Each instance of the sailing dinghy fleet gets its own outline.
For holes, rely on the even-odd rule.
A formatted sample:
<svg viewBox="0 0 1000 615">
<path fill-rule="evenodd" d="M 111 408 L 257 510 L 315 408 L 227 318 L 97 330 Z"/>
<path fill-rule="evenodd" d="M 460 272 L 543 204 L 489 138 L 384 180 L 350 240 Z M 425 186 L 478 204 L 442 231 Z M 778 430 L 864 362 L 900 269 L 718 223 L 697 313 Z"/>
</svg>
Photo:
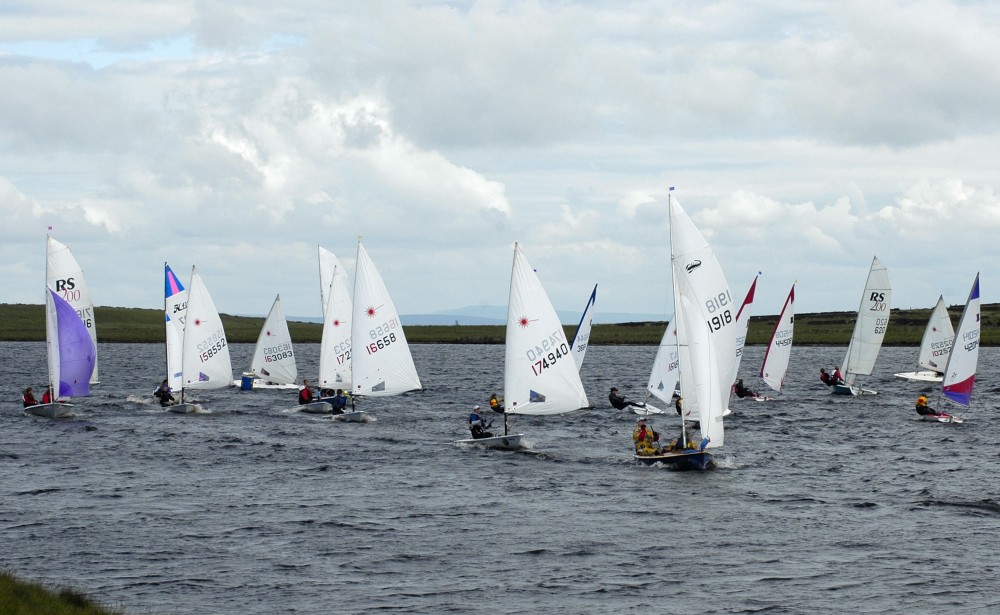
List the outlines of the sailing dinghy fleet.
<svg viewBox="0 0 1000 615">
<path fill-rule="evenodd" d="M 713 454 L 725 444 L 725 421 L 742 358 L 758 277 L 738 308 L 714 251 L 685 211 L 671 195 L 668 199 L 674 316 L 667 324 L 646 384 L 647 403 L 632 409 L 643 417 L 669 414 L 647 402 L 650 398 L 676 409 L 679 436 L 669 445 L 640 440 L 655 432 L 637 429 L 635 460 L 641 464 L 703 470 L 714 466 Z M 340 420 L 366 421 L 366 413 L 353 408 L 353 397 L 375 397 L 405 394 L 422 388 L 398 312 L 379 273 L 359 238 L 353 292 L 345 269 L 333 253 L 318 246 L 323 325 L 318 380 L 321 396 L 297 409 L 336 416 Z M 504 365 L 504 434 L 483 433 L 457 442 L 510 450 L 524 448 L 523 434 L 509 431 L 510 417 L 518 415 L 551 415 L 591 408 L 579 375 L 592 329 L 597 286 L 592 291 L 572 341 L 567 341 L 560 321 L 536 273 L 515 242 L 509 292 Z M 193 267 L 187 289 L 165 262 L 164 308 L 167 388 L 179 392 L 180 400 L 166 405 L 170 413 L 202 412 L 200 401 L 189 398 L 194 392 L 238 385 L 243 388 L 298 388 L 296 359 L 280 297 L 276 297 L 259 335 L 252 362 L 241 380 L 233 380 L 228 343 L 220 315 L 198 270 Z M 48 373 L 44 403 L 25 404 L 25 413 L 52 418 L 72 416 L 71 397 L 86 396 L 98 381 L 94 306 L 80 267 L 66 246 L 51 237 L 47 239 L 45 312 Z M 941 400 L 969 408 L 978 359 L 980 324 L 979 279 L 978 273 L 956 331 L 940 296 L 924 331 L 918 361 L 921 371 L 897 373 L 896 377 L 919 382 L 941 382 Z M 875 394 L 861 384 L 860 377 L 871 375 L 888 326 L 891 292 L 886 268 L 876 256 L 872 261 L 850 341 L 840 371 L 847 379 L 830 387 L 835 395 Z M 793 335 L 795 288 L 793 284 L 779 314 L 757 376 L 776 393 L 781 393 L 790 359 Z M 922 412 L 921 420 L 960 423 L 962 418 L 940 411 Z M 333 410 L 342 396 L 333 392 L 350 392 L 352 408 Z M 757 401 L 771 401 L 770 397 L 752 394 Z"/>
</svg>

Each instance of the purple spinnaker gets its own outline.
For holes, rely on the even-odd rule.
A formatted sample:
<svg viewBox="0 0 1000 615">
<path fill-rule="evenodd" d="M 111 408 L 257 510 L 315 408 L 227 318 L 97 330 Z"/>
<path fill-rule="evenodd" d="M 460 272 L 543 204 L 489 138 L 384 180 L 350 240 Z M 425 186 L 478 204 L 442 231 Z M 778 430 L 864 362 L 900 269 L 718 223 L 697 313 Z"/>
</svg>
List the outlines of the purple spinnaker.
<svg viewBox="0 0 1000 615">
<path fill-rule="evenodd" d="M 94 369 L 96 354 L 94 346 L 86 326 L 72 306 L 49 288 L 56 308 L 59 346 L 59 369 L 60 373 L 59 396 L 68 396 L 73 397 L 89 395 L 89 382 Z"/>
</svg>

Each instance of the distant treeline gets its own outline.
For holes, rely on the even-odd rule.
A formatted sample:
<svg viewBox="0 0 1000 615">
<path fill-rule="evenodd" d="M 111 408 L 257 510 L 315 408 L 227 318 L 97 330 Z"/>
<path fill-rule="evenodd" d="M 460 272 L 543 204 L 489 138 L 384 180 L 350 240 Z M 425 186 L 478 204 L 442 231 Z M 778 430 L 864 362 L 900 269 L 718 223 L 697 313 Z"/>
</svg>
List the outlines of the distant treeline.
<svg viewBox="0 0 1000 615">
<path fill-rule="evenodd" d="M 163 343 L 165 336 L 163 311 L 154 309 L 95 307 L 98 342 L 115 343 Z M 824 312 L 795 315 L 794 342 L 803 345 L 847 345 L 857 316 L 854 312 Z M 504 344 L 506 327 L 499 325 L 435 325 L 431 326 L 406 326 L 406 338 L 413 343 Z M 0 304 L 0 341 L 45 341 L 43 305 Z M 657 345 L 665 328 L 665 322 L 637 322 L 617 324 L 594 324 L 589 343 L 599 345 Z M 919 345 L 932 309 L 892 310 L 885 341 L 885 345 Z M 256 341 L 265 319 L 222 315 L 228 341 L 235 343 Z M 983 304 L 981 310 L 981 344 L 989 346 L 1000 345 L 1000 304 Z M 777 319 L 776 315 L 751 318 L 747 344 L 768 344 Z M 289 327 L 294 342 L 320 342 L 321 324 L 291 321 Z M 952 306 L 948 310 L 956 327 L 963 306 Z M 572 339 L 576 325 L 565 327 L 567 339 Z"/>
</svg>

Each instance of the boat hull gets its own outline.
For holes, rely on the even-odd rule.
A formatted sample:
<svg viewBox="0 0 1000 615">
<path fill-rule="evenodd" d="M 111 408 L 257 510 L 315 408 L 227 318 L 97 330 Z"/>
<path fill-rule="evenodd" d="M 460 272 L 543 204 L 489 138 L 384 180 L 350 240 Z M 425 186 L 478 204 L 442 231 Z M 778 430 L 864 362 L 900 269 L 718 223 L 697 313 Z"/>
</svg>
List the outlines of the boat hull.
<svg viewBox="0 0 1000 615">
<path fill-rule="evenodd" d="M 513 434 L 509 435 L 497 436 L 474 439 L 473 438 L 456 441 L 460 444 L 471 444 L 483 446 L 490 448 L 505 450 L 516 450 L 521 448 L 521 440 L 524 434 Z"/>
<path fill-rule="evenodd" d="M 654 465 L 658 463 L 669 468 L 679 470 L 707 470 L 715 468 L 715 463 L 710 453 L 696 450 L 684 450 L 686 451 L 671 452 L 660 455 L 634 455 L 635 462 L 645 465 Z"/>
<path fill-rule="evenodd" d="M 48 418 L 62 418 L 74 416 L 72 409 L 72 404 L 58 402 L 54 403 L 39 404 L 27 407 L 23 410 L 28 414 Z"/>
<path fill-rule="evenodd" d="M 297 407 L 300 411 L 312 414 L 333 414 L 333 408 L 331 404 L 323 401 L 317 401 L 306 404 L 301 404 Z"/>
<path fill-rule="evenodd" d="M 897 373 L 894 376 L 902 379 L 914 381 L 927 382 L 943 382 L 943 375 L 937 372 L 927 370 L 924 371 Z"/>
<path fill-rule="evenodd" d="M 920 415 L 920 421 L 946 423 L 963 423 L 964 421 L 959 417 L 943 413 L 942 414 L 926 415 Z"/>
<path fill-rule="evenodd" d="M 294 383 L 288 384 L 281 384 L 269 382 L 258 378 L 253 378 L 248 382 L 243 379 L 233 381 L 233 385 L 243 390 L 265 389 L 270 390 L 296 390 L 302 387 Z"/>
<path fill-rule="evenodd" d="M 180 414 L 195 413 L 201 411 L 201 407 L 200 404 L 194 403 L 179 403 L 167 407 L 168 412 Z"/>
</svg>

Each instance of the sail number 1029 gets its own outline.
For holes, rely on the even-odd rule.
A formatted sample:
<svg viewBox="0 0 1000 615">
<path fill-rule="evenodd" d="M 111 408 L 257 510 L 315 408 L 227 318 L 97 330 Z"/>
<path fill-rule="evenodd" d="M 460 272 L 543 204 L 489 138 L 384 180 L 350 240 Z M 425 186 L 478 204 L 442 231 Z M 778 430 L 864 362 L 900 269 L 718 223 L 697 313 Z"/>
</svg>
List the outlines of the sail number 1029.
<svg viewBox="0 0 1000 615">
<path fill-rule="evenodd" d="M 708 313 L 713 315 L 706 321 L 711 331 L 716 331 L 733 322 L 732 310 L 727 306 L 731 306 L 732 302 L 729 290 L 705 301 L 705 305 Z"/>
</svg>

